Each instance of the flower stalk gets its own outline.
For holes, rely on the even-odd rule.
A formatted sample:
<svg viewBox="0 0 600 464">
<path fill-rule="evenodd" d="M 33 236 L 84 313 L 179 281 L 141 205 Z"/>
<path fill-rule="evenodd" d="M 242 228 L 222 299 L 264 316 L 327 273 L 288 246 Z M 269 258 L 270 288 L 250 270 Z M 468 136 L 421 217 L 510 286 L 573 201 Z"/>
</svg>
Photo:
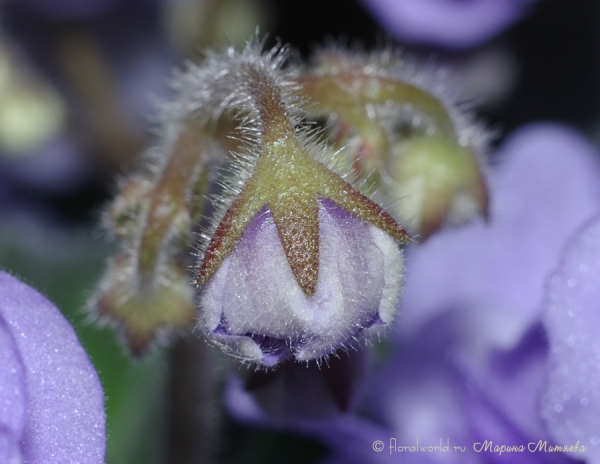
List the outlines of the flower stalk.
<svg viewBox="0 0 600 464">
<path fill-rule="evenodd" d="M 146 352 L 152 342 L 163 328 L 192 328 L 195 314 L 193 290 L 190 286 L 186 268 L 185 252 L 189 250 L 193 226 L 201 215 L 204 201 L 202 195 L 207 186 L 207 171 L 204 166 L 211 155 L 210 145 L 203 133 L 197 129 L 193 121 L 186 121 L 173 138 L 159 174 L 153 179 L 149 173 L 133 175 L 127 182 L 107 215 L 106 224 L 121 240 L 121 249 L 110 264 L 98 293 L 91 304 L 103 316 L 115 321 L 122 328 L 128 345 L 133 354 L 140 355 Z"/>
</svg>

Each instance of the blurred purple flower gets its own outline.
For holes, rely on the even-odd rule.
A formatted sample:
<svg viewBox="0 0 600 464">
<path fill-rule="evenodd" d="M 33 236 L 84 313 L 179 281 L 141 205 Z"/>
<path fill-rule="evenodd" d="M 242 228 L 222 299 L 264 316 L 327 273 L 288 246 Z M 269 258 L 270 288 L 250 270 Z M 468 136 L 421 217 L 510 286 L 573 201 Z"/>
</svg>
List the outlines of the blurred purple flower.
<svg viewBox="0 0 600 464">
<path fill-rule="evenodd" d="M 550 286 L 551 312 L 544 313 L 545 286 L 573 232 L 600 210 L 600 167 L 595 150 L 574 131 L 560 126 L 540 125 L 523 128 L 506 142 L 499 154 L 500 164 L 491 177 L 492 208 L 490 224 L 481 222 L 440 233 L 408 253 L 406 287 L 398 323 L 398 332 L 385 363 L 366 385 L 366 393 L 358 409 L 360 415 L 348 414 L 325 420 L 278 419 L 277 426 L 309 434 L 330 445 L 333 452 L 328 463 L 402 462 L 556 462 L 570 462 L 570 457 L 597 462 L 599 454 L 597 388 L 600 383 L 597 304 L 599 291 L 600 224 L 590 224 L 571 248 Z M 228 391 L 227 403 L 235 416 L 243 420 L 274 424 L 253 396 L 235 384 Z M 568 455 L 537 450 L 537 444 L 573 446 L 579 441 L 587 449 Z M 502 454 L 481 448 L 490 441 L 493 446 L 524 446 L 524 451 Z M 440 451 L 420 454 L 410 448 L 418 440 L 421 446 L 441 446 Z M 373 450 L 373 442 L 380 439 L 384 448 L 380 453 Z M 553 365 L 548 379 L 548 353 Z"/>
<path fill-rule="evenodd" d="M 122 0 L 58 0 L 50 2 L 43 0 L 18 0 L 19 6 L 27 9 L 31 12 L 45 17 L 51 20 L 74 20 L 90 18 L 104 14 L 113 10 L 121 4 L 126 3 Z M 137 0 L 130 3 L 143 3 L 156 4 L 159 0 Z"/>
<path fill-rule="evenodd" d="M 527 13 L 530 5 L 535 0 L 362 0 L 389 33 L 402 40 L 454 48 L 460 48 L 474 46 L 492 37 Z"/>
<path fill-rule="evenodd" d="M 10 275 L 0 271 L 0 462 L 39 464 L 75 462 L 89 464 L 100 464 L 104 462 L 105 442 L 105 420 L 103 392 L 96 372 L 71 327 L 58 310 L 46 299 L 33 289 Z"/>
<path fill-rule="evenodd" d="M 551 349 L 549 354 L 550 372 L 542 402 L 542 414 L 548 422 L 550 432 L 560 446 L 570 446 L 579 441 L 588 448 L 582 453 L 573 453 L 573 457 L 584 457 L 593 463 L 600 462 L 600 339 L 599 335 L 600 323 L 600 216 L 596 216 L 593 220 L 586 224 L 569 244 L 560 266 L 549 282 L 547 305 L 544 321 Z"/>
</svg>

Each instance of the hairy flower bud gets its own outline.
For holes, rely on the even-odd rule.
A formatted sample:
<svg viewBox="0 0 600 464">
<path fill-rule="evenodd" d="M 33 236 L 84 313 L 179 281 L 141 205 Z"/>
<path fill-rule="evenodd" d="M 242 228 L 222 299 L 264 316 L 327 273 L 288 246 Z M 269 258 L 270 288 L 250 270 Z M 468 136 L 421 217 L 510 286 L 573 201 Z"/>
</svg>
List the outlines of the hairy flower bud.
<svg viewBox="0 0 600 464">
<path fill-rule="evenodd" d="M 0 462 L 7 464 L 26 463 L 30 464 L 75 462 L 83 464 L 97 464 L 104 463 L 106 443 L 104 397 L 101 384 L 97 374 L 71 326 L 56 307 L 38 292 L 9 274 L 0 270 Z"/>
<path fill-rule="evenodd" d="M 299 87 L 292 78 L 296 74 L 280 69 L 284 55 L 277 49 L 263 55 L 253 43 L 239 54 L 232 50 L 224 57 L 209 61 L 205 69 L 192 69 L 183 83 L 189 86 L 190 93 L 206 99 L 199 112 L 222 101 L 231 102 L 233 114 L 245 121 L 244 131 L 253 135 L 245 148 L 245 160 L 238 163 L 236 174 L 229 184 L 231 196 L 206 235 L 198 264 L 197 283 L 202 286 L 201 307 L 201 327 L 208 337 L 226 351 L 244 360 L 268 367 L 276 365 L 280 360 L 292 357 L 300 361 L 318 360 L 352 344 L 373 327 L 390 323 L 401 290 L 402 260 L 396 242 L 410 242 L 410 236 L 387 212 L 343 178 L 348 177 L 332 164 L 332 148 L 318 142 L 303 123 L 304 103 L 298 96 Z"/>
<path fill-rule="evenodd" d="M 465 223 L 479 214 L 487 216 L 488 194 L 482 167 L 487 136 L 457 101 L 456 95 L 450 95 L 441 77 L 442 70 L 436 73 L 419 71 L 401 55 L 390 50 L 372 54 L 350 53 L 332 47 L 322 51 L 317 57 L 315 66 L 297 78 L 303 93 L 314 103 L 310 110 L 313 115 L 329 118 L 333 141 L 345 154 L 357 176 L 379 187 L 384 193 L 402 201 L 395 208 L 395 217 L 404 221 L 408 219 L 411 232 L 420 234 L 420 239 L 425 239 L 445 225 Z"/>
<path fill-rule="evenodd" d="M 176 329 L 192 328 L 195 314 L 193 289 L 186 271 L 186 257 L 194 223 L 201 214 L 209 161 L 213 155 L 213 150 L 202 131 L 191 121 L 166 121 L 165 140 L 148 162 L 150 166 L 138 173 L 132 175 L 122 184 L 120 192 L 105 215 L 105 225 L 120 241 L 121 250 L 110 262 L 97 291 L 88 304 L 94 313 L 119 327 L 132 354 L 140 356 L 146 353 L 155 339 L 160 338 Z"/>
<path fill-rule="evenodd" d="M 488 196 L 482 172 L 476 155 L 471 149 L 440 137 L 413 137 L 396 145 L 392 150 L 392 155 L 389 160 L 386 180 L 403 200 L 395 212 L 398 217 L 404 220 L 412 233 L 420 234 L 421 239 L 425 239 L 446 224 L 457 225 L 467 222 L 479 214 L 487 215 Z"/>
<path fill-rule="evenodd" d="M 396 245 L 412 241 L 407 231 L 385 210 L 358 188 L 378 189 L 395 201 L 399 193 L 386 183 L 392 148 L 405 138 L 440 137 L 449 146 L 471 147 L 472 138 L 455 125 L 453 114 L 443 100 L 413 79 L 404 78 L 403 64 L 397 53 L 386 52 L 370 55 L 331 54 L 305 70 L 288 61 L 288 48 L 279 46 L 265 52 L 257 39 L 239 51 L 231 47 L 221 54 L 208 52 L 202 65 L 189 64 L 173 78 L 174 100 L 163 105 L 163 140 L 149 169 L 129 178 L 107 216 L 107 224 L 122 241 L 122 249 L 111 265 L 92 306 L 122 328 L 134 353 L 143 353 L 155 337 L 173 328 L 186 329 L 197 316 L 185 273 L 191 239 L 199 236 L 196 278 L 200 294 L 200 327 L 209 339 L 243 360 L 271 367 L 283 359 L 319 360 L 390 323 L 401 292 L 402 254 Z M 331 131 L 316 131 L 306 117 L 333 120 Z M 412 121 L 408 134 L 402 129 L 407 116 Z M 206 194 L 212 196 L 213 204 L 204 210 Z"/>
<path fill-rule="evenodd" d="M 227 351 L 241 359 L 270 367 L 289 357 L 304 361 L 322 358 L 391 322 L 400 296 L 403 270 L 402 254 L 394 239 L 376 226 L 360 221 L 331 201 L 318 199 L 319 244 L 319 276 L 314 294 L 308 296 L 299 285 L 289 265 L 273 217 L 267 207 L 257 214 L 211 280 L 206 285 L 200 300 L 203 310 L 201 323 L 208 336 Z"/>
</svg>

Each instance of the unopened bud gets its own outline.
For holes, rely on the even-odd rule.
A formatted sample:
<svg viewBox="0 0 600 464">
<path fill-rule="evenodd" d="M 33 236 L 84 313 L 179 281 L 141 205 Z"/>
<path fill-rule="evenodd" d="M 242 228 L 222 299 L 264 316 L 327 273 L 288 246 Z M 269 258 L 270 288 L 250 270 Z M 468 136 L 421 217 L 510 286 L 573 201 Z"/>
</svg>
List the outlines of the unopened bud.
<svg viewBox="0 0 600 464">
<path fill-rule="evenodd" d="M 402 253 L 392 237 L 376 226 L 360 221 L 331 201 L 319 200 L 318 213 L 319 239 L 319 271 L 314 294 L 308 296 L 299 285 L 288 262 L 273 218 L 268 208 L 257 214 L 210 281 L 205 286 L 201 299 L 203 312 L 201 324 L 208 337 L 227 352 L 245 361 L 268 367 L 273 366 L 288 358 L 305 361 L 323 358 L 339 349 L 347 348 L 357 341 L 391 323 L 400 296 L 403 267 Z"/>
<path fill-rule="evenodd" d="M 473 151 L 443 137 L 423 137 L 410 138 L 395 145 L 389 158 L 386 181 L 388 189 L 394 193 L 394 197 L 402 199 L 396 208 L 396 215 L 406 222 L 408 230 L 425 239 L 444 225 L 455 225 L 467 222 L 477 215 L 487 216 L 488 206 L 488 195 L 479 160 Z"/>
<path fill-rule="evenodd" d="M 100 315 L 118 323 L 122 330 L 127 345 L 132 353 L 137 356 L 143 355 L 158 336 L 171 330 L 192 327 L 195 311 L 193 300 L 193 290 L 189 283 L 189 277 L 185 270 L 177 266 L 171 265 L 162 270 L 160 282 L 145 291 L 140 291 L 136 273 L 135 264 L 130 256 L 122 254 L 115 257 L 111 262 L 103 280 L 100 285 L 100 291 L 92 302 L 93 306 Z"/>
</svg>

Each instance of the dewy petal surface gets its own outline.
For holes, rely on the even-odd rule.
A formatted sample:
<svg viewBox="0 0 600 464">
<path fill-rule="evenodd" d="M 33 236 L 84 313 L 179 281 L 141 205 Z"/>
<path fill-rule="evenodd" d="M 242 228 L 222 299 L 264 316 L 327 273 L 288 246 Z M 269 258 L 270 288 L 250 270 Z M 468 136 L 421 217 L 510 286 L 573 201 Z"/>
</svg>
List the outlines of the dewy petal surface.
<svg viewBox="0 0 600 464">
<path fill-rule="evenodd" d="M 24 368 L 15 343 L 6 323 L 0 312 L 0 462 L 5 463 L 19 462 L 21 455 L 19 444 L 26 423 L 26 389 Z"/>
<path fill-rule="evenodd" d="M 586 447 L 586 451 L 571 454 L 577 458 L 586 458 L 588 463 L 600 463 L 600 234 L 600 216 L 597 216 L 576 235 L 567 248 L 561 265 L 549 281 L 547 309 L 544 319 L 550 346 L 549 375 L 542 405 L 542 415 L 546 418 L 550 431 L 561 446 L 572 446 L 579 442 Z"/>
<path fill-rule="evenodd" d="M 234 345 L 232 350 L 245 359 L 259 363 L 268 350 L 260 348 L 255 341 L 257 336 L 278 340 L 285 344 L 298 360 L 318 359 L 354 342 L 353 338 L 377 323 L 389 324 L 393 318 L 400 293 L 403 266 L 401 252 L 393 238 L 375 226 L 360 221 L 330 201 L 319 199 L 319 233 L 320 247 L 319 278 L 314 295 L 307 296 L 299 286 L 286 259 L 276 226 L 268 210 L 264 210 L 256 216 L 212 279 L 206 284 L 201 301 L 205 331 L 221 342 Z"/>
<path fill-rule="evenodd" d="M 510 138 L 500 150 L 498 165 L 491 182 L 492 211 L 489 224 L 477 223 L 461 229 L 444 231 L 412 251 L 408 258 L 410 265 L 399 325 L 399 360 L 388 366 L 390 373 L 381 377 L 382 386 L 378 391 L 380 413 L 398 430 L 411 430 L 424 439 L 428 430 L 431 439 L 463 431 L 462 441 L 470 442 L 489 440 L 505 443 L 543 439 L 554 445 L 544 432 L 537 403 L 543 383 L 546 349 L 539 325 L 542 309 L 546 279 L 556 265 L 560 253 L 571 234 L 600 208 L 600 171 L 596 150 L 575 132 L 557 125 L 536 125 L 523 129 Z M 526 462 L 559 460 L 565 458 L 557 452 L 551 457 L 536 453 L 511 457 Z M 445 337 L 451 337 L 453 329 L 456 333 L 447 348 L 431 355 L 418 345 L 421 339 L 428 350 Z M 410 412 L 420 405 L 424 408 L 437 404 L 429 414 L 421 412 L 415 415 L 429 424 L 410 419 Z M 423 331 L 429 327 L 439 332 L 426 336 Z M 433 400 L 423 400 L 428 394 Z"/>
<path fill-rule="evenodd" d="M 73 462 L 84 464 L 99 464 L 104 462 L 105 442 L 105 420 L 103 392 L 97 375 L 90 361 L 69 324 L 59 311 L 45 298 L 30 287 L 4 272 L 0 272 L 0 314 L 6 322 L 6 326 L 11 333 L 25 369 L 28 405 L 26 426 L 21 444 L 24 461 L 30 464 L 47 464 Z"/>
</svg>

